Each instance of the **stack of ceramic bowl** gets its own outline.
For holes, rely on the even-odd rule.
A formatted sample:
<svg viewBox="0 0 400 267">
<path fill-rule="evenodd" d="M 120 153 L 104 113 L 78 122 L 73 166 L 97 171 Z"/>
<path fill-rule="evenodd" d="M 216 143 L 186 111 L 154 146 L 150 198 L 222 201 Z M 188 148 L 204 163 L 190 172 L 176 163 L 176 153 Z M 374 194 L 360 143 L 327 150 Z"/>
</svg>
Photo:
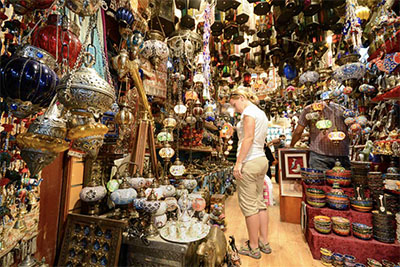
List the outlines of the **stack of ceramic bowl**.
<svg viewBox="0 0 400 267">
<path fill-rule="evenodd" d="M 367 186 L 367 176 L 370 169 L 370 162 L 354 161 L 351 162 L 352 181 L 353 185 L 360 185 Z"/>
<path fill-rule="evenodd" d="M 348 219 L 341 217 L 333 216 L 335 217 L 331 217 L 332 223 L 332 228 L 333 232 L 337 234 L 342 236 L 346 236 L 349 235 L 350 231 L 350 222 Z"/>
<path fill-rule="evenodd" d="M 331 251 L 325 248 L 320 248 L 321 258 L 320 258 L 323 265 L 328 266 L 332 266 L 333 259 L 333 255 Z"/>
<path fill-rule="evenodd" d="M 349 208 L 349 199 L 348 197 L 340 187 L 339 187 L 337 183 L 335 183 L 332 189 L 328 194 L 327 192 L 327 203 L 330 208 L 341 210 L 345 210 Z"/>
<path fill-rule="evenodd" d="M 308 168 L 301 168 L 301 176 L 303 181 L 308 185 L 323 185 L 325 182 L 325 176 L 324 172 L 319 170 Z"/>
<path fill-rule="evenodd" d="M 330 217 L 326 216 L 319 215 L 314 217 L 314 228 L 320 233 L 325 234 L 329 234 L 331 231 L 331 221 Z"/>
<path fill-rule="evenodd" d="M 352 228 L 353 236 L 354 236 L 360 239 L 367 240 L 371 239 L 373 231 L 372 232 L 372 227 L 364 224 L 358 223 L 352 223 Z"/>
<path fill-rule="evenodd" d="M 370 258 L 367 258 L 367 263 L 368 267 L 382 267 L 382 264 L 378 261 L 374 259 Z"/>
<path fill-rule="evenodd" d="M 372 199 L 368 198 L 364 199 L 359 199 L 352 197 L 351 199 L 350 197 L 351 208 L 357 211 L 362 212 L 368 212 L 372 210 Z"/>
<path fill-rule="evenodd" d="M 377 210 L 373 210 L 375 211 L 372 211 L 373 217 L 373 238 L 381 242 L 388 243 L 394 243 L 396 238 L 395 222 L 395 218 L 393 214 L 389 212 L 380 214 Z"/>
<path fill-rule="evenodd" d="M 333 267 L 334 266 L 343 266 L 344 264 L 344 256 L 342 254 L 338 253 L 333 253 L 332 258 Z"/>
<path fill-rule="evenodd" d="M 397 265 L 394 263 L 388 260 L 384 259 L 382 261 L 382 266 L 385 267 L 395 267 L 399 265 L 397 263 Z"/>
<path fill-rule="evenodd" d="M 385 193 L 386 202 L 386 206 L 387 210 L 394 214 L 395 214 L 400 211 L 400 195 L 397 195 Z"/>
<path fill-rule="evenodd" d="M 344 255 L 344 266 L 350 266 L 348 267 L 352 266 L 351 267 L 355 266 L 356 262 L 356 258 L 354 256 L 350 255 Z"/>
<path fill-rule="evenodd" d="M 397 232 L 396 230 L 397 234 L 397 239 L 399 243 L 400 241 L 400 212 L 396 214 Z"/>
<path fill-rule="evenodd" d="M 306 193 L 306 195 L 307 203 L 314 207 L 316 207 L 320 208 L 324 207 L 326 202 L 326 198 L 324 190 L 316 188 L 307 188 Z"/>
<path fill-rule="evenodd" d="M 375 171 L 371 171 L 367 173 L 368 186 L 371 191 L 382 190 L 384 186 L 383 182 L 382 173 L 377 170 L 377 168 L 375 168 Z M 379 165 L 374 165 L 377 167 L 379 167 Z"/>
<path fill-rule="evenodd" d="M 350 186 L 351 182 L 351 172 L 350 170 L 336 171 L 332 170 L 328 170 L 325 172 L 326 178 L 326 180 L 328 184 L 332 185 L 336 182 L 337 183 L 342 187 L 345 187 Z"/>
</svg>

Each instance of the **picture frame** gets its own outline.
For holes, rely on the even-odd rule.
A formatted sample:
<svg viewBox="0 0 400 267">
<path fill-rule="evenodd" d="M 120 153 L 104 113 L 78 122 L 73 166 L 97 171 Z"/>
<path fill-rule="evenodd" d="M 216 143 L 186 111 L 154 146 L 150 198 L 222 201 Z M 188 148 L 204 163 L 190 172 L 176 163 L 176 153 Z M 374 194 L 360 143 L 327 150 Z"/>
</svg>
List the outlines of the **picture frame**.
<svg viewBox="0 0 400 267">
<path fill-rule="evenodd" d="M 279 149 L 279 170 L 280 192 L 280 196 L 302 197 L 301 174 L 301 168 L 308 168 L 309 152 L 307 149 L 301 149 L 286 148 L 282 149 Z"/>
<path fill-rule="evenodd" d="M 300 149 L 281 149 L 280 151 L 280 155 L 279 160 L 283 163 L 281 168 L 282 172 L 282 180 L 293 179 L 301 179 L 301 168 L 308 168 L 308 150 Z"/>
</svg>

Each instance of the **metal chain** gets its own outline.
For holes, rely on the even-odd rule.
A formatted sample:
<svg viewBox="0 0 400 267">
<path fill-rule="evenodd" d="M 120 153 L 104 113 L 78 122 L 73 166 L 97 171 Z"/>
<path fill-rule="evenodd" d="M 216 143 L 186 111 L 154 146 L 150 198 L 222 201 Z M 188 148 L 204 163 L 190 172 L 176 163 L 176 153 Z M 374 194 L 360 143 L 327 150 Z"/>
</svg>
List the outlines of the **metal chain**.
<svg viewBox="0 0 400 267">
<path fill-rule="evenodd" d="M 105 47 L 103 42 L 102 44 L 102 39 L 100 39 L 100 35 L 97 26 L 95 30 L 96 31 L 97 37 L 99 41 L 101 52 L 103 62 L 103 66 L 105 70 L 105 80 L 113 87 L 111 76 L 109 68 L 108 60 L 106 58 L 105 51 Z"/>
<path fill-rule="evenodd" d="M 82 60 L 83 55 L 87 54 L 86 53 L 86 50 L 88 45 L 89 37 L 94 28 L 96 24 L 96 17 L 98 16 L 91 16 L 90 18 L 89 25 L 82 47 L 79 53 L 76 61 L 71 71 L 66 84 L 66 91 L 68 92 L 70 89 L 72 81 L 72 77 L 75 72 L 77 71 L 78 67 Z"/>
</svg>

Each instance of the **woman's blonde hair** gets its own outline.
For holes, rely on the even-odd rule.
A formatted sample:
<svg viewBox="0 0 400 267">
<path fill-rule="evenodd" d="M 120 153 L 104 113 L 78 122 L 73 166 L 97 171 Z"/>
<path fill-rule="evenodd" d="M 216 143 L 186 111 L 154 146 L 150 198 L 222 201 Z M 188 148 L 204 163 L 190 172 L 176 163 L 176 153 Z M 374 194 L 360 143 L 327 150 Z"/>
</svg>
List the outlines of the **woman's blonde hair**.
<svg viewBox="0 0 400 267">
<path fill-rule="evenodd" d="M 253 103 L 253 104 L 258 105 L 259 101 L 258 97 L 253 93 L 247 90 L 241 89 L 234 89 L 236 90 L 231 91 L 230 95 L 230 99 L 237 99 L 241 96 L 242 96 L 246 99 Z"/>
</svg>

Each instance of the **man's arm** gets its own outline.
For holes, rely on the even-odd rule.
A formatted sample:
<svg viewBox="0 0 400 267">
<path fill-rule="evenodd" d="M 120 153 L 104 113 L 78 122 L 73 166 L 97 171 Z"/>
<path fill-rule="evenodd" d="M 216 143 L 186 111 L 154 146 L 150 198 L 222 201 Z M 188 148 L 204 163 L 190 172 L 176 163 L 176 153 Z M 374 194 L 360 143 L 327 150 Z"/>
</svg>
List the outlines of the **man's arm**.
<svg viewBox="0 0 400 267">
<path fill-rule="evenodd" d="M 295 130 L 293 134 L 290 146 L 291 147 L 293 148 L 295 145 L 300 139 L 305 128 L 306 127 L 299 124 L 298 125 Z"/>
</svg>

